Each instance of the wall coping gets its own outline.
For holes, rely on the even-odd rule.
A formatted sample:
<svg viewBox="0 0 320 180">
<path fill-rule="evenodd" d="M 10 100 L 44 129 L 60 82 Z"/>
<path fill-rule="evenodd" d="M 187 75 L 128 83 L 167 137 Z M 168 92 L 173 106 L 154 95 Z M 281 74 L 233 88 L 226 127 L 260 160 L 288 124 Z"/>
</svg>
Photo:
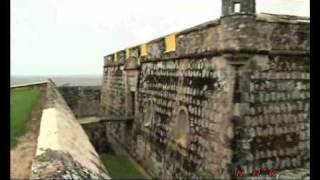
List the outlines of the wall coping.
<svg viewBox="0 0 320 180">
<path fill-rule="evenodd" d="M 16 88 L 28 86 L 39 85 L 49 83 L 49 80 L 45 80 L 47 81 L 41 81 L 29 83 L 18 84 L 16 85 L 11 85 L 10 88 Z"/>
</svg>

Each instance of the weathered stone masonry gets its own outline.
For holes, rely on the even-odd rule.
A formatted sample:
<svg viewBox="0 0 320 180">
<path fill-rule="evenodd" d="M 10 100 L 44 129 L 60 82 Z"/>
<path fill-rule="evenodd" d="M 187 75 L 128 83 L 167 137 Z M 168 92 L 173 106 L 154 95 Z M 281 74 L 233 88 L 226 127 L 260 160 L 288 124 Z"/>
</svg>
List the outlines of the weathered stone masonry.
<svg viewBox="0 0 320 180">
<path fill-rule="evenodd" d="M 130 48 L 105 57 L 104 79 L 101 91 L 101 111 L 104 116 L 115 117 L 122 120 L 107 123 L 107 133 L 121 144 L 154 176 L 160 178 L 189 177 L 230 177 L 238 165 L 248 172 L 258 168 L 271 167 L 278 170 L 302 167 L 309 168 L 309 89 L 310 85 L 309 62 L 309 19 L 300 17 L 263 14 L 254 14 L 253 1 L 242 5 L 241 12 L 233 14 L 228 8 L 229 4 L 224 4 L 224 16 L 219 19 L 173 34 L 175 47 L 169 51 L 168 36 L 154 40 L 143 45 Z"/>
<path fill-rule="evenodd" d="M 100 105 L 100 101 L 101 91 L 100 86 L 59 86 L 59 91 L 66 101 L 68 105 L 71 109 L 77 118 L 82 117 L 92 116 L 96 116 L 99 115 Z"/>
</svg>

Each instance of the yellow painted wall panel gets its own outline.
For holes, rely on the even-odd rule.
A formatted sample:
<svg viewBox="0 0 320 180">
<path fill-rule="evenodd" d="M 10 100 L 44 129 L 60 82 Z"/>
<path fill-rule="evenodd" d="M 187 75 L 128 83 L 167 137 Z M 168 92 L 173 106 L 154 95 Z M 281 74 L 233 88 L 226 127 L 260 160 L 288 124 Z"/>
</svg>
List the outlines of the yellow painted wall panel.
<svg viewBox="0 0 320 180">
<path fill-rule="evenodd" d="M 176 34 L 171 34 L 167 36 L 166 36 L 165 40 L 166 52 L 171 52 L 176 50 Z"/>
<path fill-rule="evenodd" d="M 118 61 L 117 54 L 116 52 L 114 55 L 114 62 L 117 62 Z"/>
<path fill-rule="evenodd" d="M 140 56 L 147 56 L 147 44 L 142 44 L 140 47 Z"/>
<path fill-rule="evenodd" d="M 126 56 L 127 60 L 131 55 L 131 53 L 130 49 L 126 49 Z"/>
</svg>

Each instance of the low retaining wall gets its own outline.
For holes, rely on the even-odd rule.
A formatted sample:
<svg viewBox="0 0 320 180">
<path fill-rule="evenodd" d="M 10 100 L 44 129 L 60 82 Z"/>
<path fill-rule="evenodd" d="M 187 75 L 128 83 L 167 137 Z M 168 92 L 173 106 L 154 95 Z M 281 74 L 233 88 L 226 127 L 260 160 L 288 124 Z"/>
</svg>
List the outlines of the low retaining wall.
<svg viewBox="0 0 320 180">
<path fill-rule="evenodd" d="M 29 86 L 40 85 L 48 83 L 48 81 L 40 81 L 38 82 L 28 83 L 15 85 L 11 85 L 10 89 L 11 88 L 17 88 Z"/>
<path fill-rule="evenodd" d="M 49 81 L 47 89 L 47 101 L 42 113 L 40 129 L 38 140 L 36 156 L 32 165 L 32 173 L 31 178 L 48 178 L 71 179 L 79 178 L 82 179 L 110 179 L 105 168 L 99 158 L 99 156 L 90 142 L 85 132 L 75 118 L 74 115 L 68 106 L 52 81 Z"/>
</svg>

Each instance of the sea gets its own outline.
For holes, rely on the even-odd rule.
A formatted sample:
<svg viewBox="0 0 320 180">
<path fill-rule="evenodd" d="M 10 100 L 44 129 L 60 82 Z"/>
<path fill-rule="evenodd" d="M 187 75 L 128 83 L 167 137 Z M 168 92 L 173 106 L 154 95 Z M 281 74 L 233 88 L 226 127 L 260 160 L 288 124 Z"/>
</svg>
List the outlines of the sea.
<svg viewBox="0 0 320 180">
<path fill-rule="evenodd" d="M 47 75 L 43 75 L 45 76 L 11 76 L 10 79 L 10 84 L 12 85 L 16 85 L 35 82 L 42 81 L 49 79 L 49 78 L 53 80 L 57 86 L 101 86 L 102 82 L 102 74 L 101 76 L 97 75 L 62 75 L 56 76 L 58 75 L 53 76 Z"/>
</svg>

